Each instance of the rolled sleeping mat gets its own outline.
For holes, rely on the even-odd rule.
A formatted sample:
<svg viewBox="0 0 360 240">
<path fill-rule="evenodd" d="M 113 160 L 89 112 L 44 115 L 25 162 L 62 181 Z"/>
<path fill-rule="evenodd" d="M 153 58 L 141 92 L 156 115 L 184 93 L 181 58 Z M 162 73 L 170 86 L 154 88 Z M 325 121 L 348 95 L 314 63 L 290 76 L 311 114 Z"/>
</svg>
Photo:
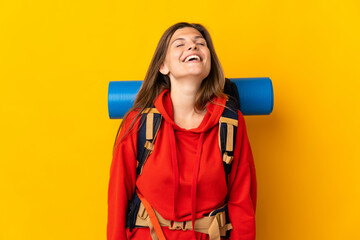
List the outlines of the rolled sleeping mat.
<svg viewBox="0 0 360 240">
<path fill-rule="evenodd" d="M 228 78 L 236 84 L 239 93 L 240 105 L 240 110 L 243 115 L 268 115 L 272 112 L 273 106 L 273 87 L 270 78 Z M 110 81 L 108 89 L 108 110 L 110 119 L 121 119 L 129 109 L 133 106 L 136 96 L 140 89 L 143 81 Z"/>
<path fill-rule="evenodd" d="M 274 99 L 272 82 L 270 78 L 233 78 L 229 79 L 236 84 L 238 90 L 240 102 L 240 110 L 243 115 L 268 115 L 272 112 L 273 108 Z"/>
</svg>

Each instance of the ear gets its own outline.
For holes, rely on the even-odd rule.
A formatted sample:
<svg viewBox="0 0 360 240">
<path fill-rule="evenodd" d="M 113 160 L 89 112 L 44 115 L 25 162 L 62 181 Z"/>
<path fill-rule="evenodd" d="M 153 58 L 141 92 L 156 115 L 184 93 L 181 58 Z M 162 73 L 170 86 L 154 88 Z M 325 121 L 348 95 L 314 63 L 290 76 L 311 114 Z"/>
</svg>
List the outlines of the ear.
<svg viewBox="0 0 360 240">
<path fill-rule="evenodd" d="M 164 75 L 168 75 L 169 74 L 169 70 L 165 63 L 163 63 L 160 67 L 159 71 Z"/>
</svg>

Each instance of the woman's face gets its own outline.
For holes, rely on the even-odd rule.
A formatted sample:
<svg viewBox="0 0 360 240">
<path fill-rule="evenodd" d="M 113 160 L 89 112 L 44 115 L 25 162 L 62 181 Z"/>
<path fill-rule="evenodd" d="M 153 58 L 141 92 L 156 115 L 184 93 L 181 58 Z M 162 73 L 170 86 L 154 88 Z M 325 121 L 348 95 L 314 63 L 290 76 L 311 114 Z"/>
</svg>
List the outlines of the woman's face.
<svg viewBox="0 0 360 240">
<path fill-rule="evenodd" d="M 170 40 L 166 55 L 165 61 L 163 63 L 160 68 L 160 72 L 165 75 L 169 75 L 170 79 L 174 79 L 178 80 L 182 79 L 195 79 L 201 81 L 208 76 L 211 68 L 211 55 L 207 45 L 206 41 L 203 37 L 199 31 L 191 27 L 187 27 L 176 30 L 175 32 Z"/>
</svg>

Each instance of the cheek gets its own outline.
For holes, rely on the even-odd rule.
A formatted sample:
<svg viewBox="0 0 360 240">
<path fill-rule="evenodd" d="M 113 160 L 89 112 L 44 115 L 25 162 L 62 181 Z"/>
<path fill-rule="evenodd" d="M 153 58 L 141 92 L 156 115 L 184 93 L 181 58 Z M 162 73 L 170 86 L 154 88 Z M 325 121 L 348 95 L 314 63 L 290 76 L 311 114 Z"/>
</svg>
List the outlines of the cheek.
<svg viewBox="0 0 360 240">
<path fill-rule="evenodd" d="M 208 66 L 212 67 L 211 66 L 211 56 L 209 52 L 207 62 Z"/>
<path fill-rule="evenodd" d="M 208 56 L 207 57 L 207 61 L 211 61 L 211 55 L 209 49 L 205 49 L 207 50 L 204 52 L 204 55 Z"/>
<path fill-rule="evenodd" d="M 178 61 L 179 59 L 180 61 L 181 56 L 181 52 L 179 51 L 177 51 L 173 53 L 173 59 Z"/>
<path fill-rule="evenodd" d="M 173 52 L 169 54 L 166 59 L 168 66 L 175 64 L 179 61 L 179 54 L 178 54 L 174 52 Z"/>
<path fill-rule="evenodd" d="M 170 65 L 174 63 L 178 62 L 178 56 L 175 54 L 173 54 L 169 56 L 167 60 L 168 64 L 170 64 Z"/>
</svg>

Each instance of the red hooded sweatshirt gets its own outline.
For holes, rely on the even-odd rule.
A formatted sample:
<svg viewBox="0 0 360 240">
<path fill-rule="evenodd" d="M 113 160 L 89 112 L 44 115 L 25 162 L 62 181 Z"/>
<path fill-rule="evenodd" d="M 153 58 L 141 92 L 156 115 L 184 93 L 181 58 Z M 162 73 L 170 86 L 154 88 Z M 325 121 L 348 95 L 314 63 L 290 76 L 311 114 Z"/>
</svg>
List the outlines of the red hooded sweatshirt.
<svg viewBox="0 0 360 240">
<path fill-rule="evenodd" d="M 186 221 L 199 218 L 222 206 L 228 198 L 229 217 L 233 227 L 230 238 L 232 240 L 255 240 L 256 179 L 254 163 L 243 115 L 238 110 L 238 124 L 234 155 L 231 172 L 228 177 L 228 187 L 218 140 L 219 120 L 224 109 L 225 98 L 214 98 L 214 103 L 207 104 L 207 111 L 200 125 L 196 128 L 187 130 L 180 127 L 174 123 L 172 103 L 169 90 L 164 90 L 156 99 L 155 106 L 164 118 L 158 133 L 153 151 L 144 164 L 141 175 L 136 176 L 137 132 L 140 121 L 136 121 L 134 125 L 119 144 L 119 140 L 123 137 L 137 113 L 133 111 L 128 115 L 117 139 L 111 166 L 108 194 L 108 217 L 107 240 L 144 239 L 151 239 L 149 228 L 134 228 L 131 233 L 125 226 L 128 204 L 136 189 L 143 195 L 156 211 L 166 219 L 174 221 Z M 208 239 L 208 235 L 192 231 L 172 230 L 162 227 L 166 239 L 171 240 Z"/>
</svg>

